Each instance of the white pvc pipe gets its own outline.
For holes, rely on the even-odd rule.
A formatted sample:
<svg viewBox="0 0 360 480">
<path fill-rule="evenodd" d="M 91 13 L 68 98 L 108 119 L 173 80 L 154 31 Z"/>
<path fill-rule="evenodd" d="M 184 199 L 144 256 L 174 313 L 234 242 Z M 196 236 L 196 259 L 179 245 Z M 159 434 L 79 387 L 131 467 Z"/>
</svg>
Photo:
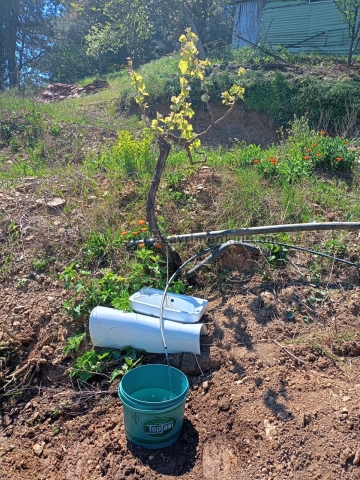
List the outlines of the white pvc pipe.
<svg viewBox="0 0 360 480">
<path fill-rule="evenodd" d="M 123 312 L 115 309 L 98 306 L 91 313 L 89 323 L 90 336 L 94 346 L 106 348 L 113 348 L 120 349 L 129 345 L 135 348 L 144 350 L 150 353 L 165 353 L 160 331 L 159 318 L 152 317 L 132 312 Z M 200 323 L 196 324 L 186 324 L 165 320 L 164 323 L 164 330 L 168 352 L 174 354 L 186 352 L 192 353 L 200 355 L 200 335 L 207 335 L 207 330 L 205 325 Z"/>
</svg>

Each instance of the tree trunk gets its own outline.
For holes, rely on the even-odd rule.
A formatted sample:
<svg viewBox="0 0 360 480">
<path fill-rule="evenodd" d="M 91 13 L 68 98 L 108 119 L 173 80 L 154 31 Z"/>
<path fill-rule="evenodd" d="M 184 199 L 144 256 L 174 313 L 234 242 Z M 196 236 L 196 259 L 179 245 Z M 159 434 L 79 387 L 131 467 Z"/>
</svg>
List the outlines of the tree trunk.
<svg viewBox="0 0 360 480">
<path fill-rule="evenodd" d="M 196 35 L 198 39 L 197 43 L 197 47 L 199 52 L 199 59 L 202 60 L 206 60 L 206 55 L 205 50 L 203 46 L 203 44 L 199 35 L 199 33 L 194 21 L 193 20 L 190 9 L 187 5 L 184 4 L 180 7 L 191 29 Z"/>
<path fill-rule="evenodd" d="M 240 37 L 244 38 L 256 46 L 260 40 L 261 19 L 263 10 L 265 4 L 265 0 L 246 0 L 237 5 L 236 14 L 236 18 L 233 33 L 233 46 L 237 48 L 241 48 L 245 46 L 249 46 L 249 44 L 243 41 Z M 236 37 L 238 33 L 239 37 Z"/>
<path fill-rule="evenodd" d="M 20 10 L 20 0 L 15 0 L 11 1 L 5 3 L 6 9 L 4 13 L 5 21 L 5 53 L 7 66 L 8 70 L 8 75 L 10 89 L 18 85 L 18 72 L 16 58 L 16 47 L 17 35 L 18 21 Z"/>
<path fill-rule="evenodd" d="M 161 176 L 165 167 L 168 156 L 171 150 L 171 145 L 162 137 L 158 138 L 159 154 L 154 175 L 152 179 L 147 199 L 146 208 L 146 212 L 149 229 L 153 236 L 158 239 L 158 240 L 161 245 L 161 249 L 166 256 L 168 256 L 169 262 L 169 268 L 172 273 L 182 264 L 181 259 L 177 252 L 173 251 L 162 234 L 159 228 L 155 211 L 155 207 L 156 195 L 160 184 Z"/>
<path fill-rule="evenodd" d="M 353 38 L 351 38 L 350 44 L 348 57 L 347 64 L 349 66 L 351 66 L 352 62 L 353 51 L 353 47 L 355 39 Z"/>
</svg>

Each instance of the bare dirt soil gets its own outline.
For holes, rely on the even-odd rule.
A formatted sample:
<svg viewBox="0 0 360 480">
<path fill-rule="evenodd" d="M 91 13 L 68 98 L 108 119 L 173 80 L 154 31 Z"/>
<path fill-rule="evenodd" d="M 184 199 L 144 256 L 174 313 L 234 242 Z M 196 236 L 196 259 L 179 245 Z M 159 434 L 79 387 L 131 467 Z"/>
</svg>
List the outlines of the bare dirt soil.
<svg viewBox="0 0 360 480">
<path fill-rule="evenodd" d="M 1 240 L 12 254 L 11 268 L 1 283 L 0 296 L 1 417 L 0 438 L 0 478 L 7 480 L 139 480 L 181 479 L 220 480 L 308 480 L 360 480 L 360 336 L 359 332 L 360 290 L 358 269 L 325 262 L 318 282 L 314 283 L 304 254 L 292 253 L 286 268 L 266 268 L 262 262 L 234 250 L 199 277 L 194 293 L 209 300 L 209 309 L 202 321 L 207 323 L 209 335 L 202 340 L 202 354 L 197 360 L 191 354 L 171 355 L 171 364 L 188 374 L 191 387 L 186 406 L 183 430 L 179 440 L 173 445 L 164 449 L 148 450 L 131 445 L 125 438 L 121 403 L 117 397 L 117 381 L 111 385 L 99 376 L 87 384 L 69 378 L 69 368 L 75 359 L 62 353 L 67 339 L 88 322 L 76 323 L 64 314 L 62 304 L 69 295 L 56 274 L 63 266 L 60 260 L 62 250 L 70 249 L 81 236 L 82 225 L 86 223 L 87 210 L 102 199 L 92 198 L 82 211 L 73 211 L 73 221 L 69 222 L 61 207 L 52 207 L 35 191 L 34 180 L 28 179 L 21 187 L 0 191 Z M 56 259 L 51 273 L 36 273 L 28 259 L 50 244 Z M 207 190 L 215 194 L 219 175 L 211 171 L 198 194 L 204 196 Z M 21 240 L 10 245 L 11 219 L 16 219 Z M 164 362 L 163 355 L 147 355 L 144 363 Z M 189 188 L 204 180 L 204 170 L 196 174 Z M 217 206 L 204 202 L 210 218 Z M 322 240 L 323 232 L 309 237 L 314 244 Z M 358 247 L 360 238 L 354 232 L 350 241 Z M 66 185 L 48 192 L 61 191 L 66 199 Z M 293 319 L 285 314 L 294 312 Z"/>
<path fill-rule="evenodd" d="M 248 110 L 243 103 L 239 103 L 235 109 L 228 115 L 219 124 L 212 128 L 206 136 L 202 137 L 202 144 L 211 147 L 219 148 L 219 145 L 229 147 L 244 142 L 248 144 L 260 145 L 263 149 L 274 143 L 279 143 L 279 138 L 278 127 L 270 117 L 269 115 L 263 112 L 257 112 Z M 199 133 L 205 130 L 211 122 L 211 112 L 203 107 L 195 108 L 195 114 L 192 120 L 192 124 L 196 133 Z M 149 114 L 151 118 L 156 117 L 156 111 L 166 116 L 169 111 L 169 101 L 165 99 L 155 102 L 149 109 Z M 213 103 L 211 107 L 214 122 L 222 117 L 228 109 L 226 106 L 220 103 Z M 137 106 L 133 106 L 127 111 L 127 115 L 132 114 L 140 115 L 140 111 Z"/>
</svg>

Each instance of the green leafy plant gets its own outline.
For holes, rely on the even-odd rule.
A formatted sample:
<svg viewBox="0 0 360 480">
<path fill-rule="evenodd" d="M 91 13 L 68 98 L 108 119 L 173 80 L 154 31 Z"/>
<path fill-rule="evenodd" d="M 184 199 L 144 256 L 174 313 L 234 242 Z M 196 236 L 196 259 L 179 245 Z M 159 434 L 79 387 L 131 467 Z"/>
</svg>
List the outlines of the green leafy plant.
<svg viewBox="0 0 360 480">
<path fill-rule="evenodd" d="M 271 263 L 278 266 L 283 266 L 286 262 L 287 257 L 289 250 L 288 248 L 282 245 L 269 244 L 270 250 L 267 260 Z M 276 234 L 275 238 L 277 242 L 281 243 L 285 243 L 289 241 L 289 235 L 285 234 Z"/>
<path fill-rule="evenodd" d="M 81 342 L 82 342 L 86 335 L 86 333 L 80 333 L 68 338 L 67 343 L 64 349 L 64 354 L 68 354 L 73 351 L 78 351 L 80 347 Z"/>
<path fill-rule="evenodd" d="M 180 186 L 181 182 L 185 179 L 185 176 L 183 172 L 179 171 L 173 171 L 175 172 L 168 173 L 164 175 L 164 177 L 169 187 L 169 188 L 176 189 Z"/>
<path fill-rule="evenodd" d="M 343 172 L 350 173 L 354 170 L 356 156 L 355 153 L 348 148 L 348 140 L 338 137 L 331 138 L 325 135 L 325 131 L 321 130 L 317 138 L 316 142 L 312 144 L 312 147 L 309 146 L 310 151 L 309 156 L 314 168 L 320 168 L 330 173 Z"/>
<path fill-rule="evenodd" d="M 141 351 L 135 349 L 129 346 L 119 352 L 120 351 L 113 350 L 111 353 L 114 361 L 119 362 L 124 361 L 120 369 L 115 369 L 112 373 L 110 377 L 110 382 L 117 378 L 122 376 L 132 369 L 141 364 L 142 356 L 140 356 L 137 358 Z"/>
<path fill-rule="evenodd" d="M 96 231 L 92 232 L 85 244 L 83 248 L 83 255 L 85 256 L 86 262 L 99 261 L 102 265 L 106 264 L 109 258 L 120 246 L 124 240 L 118 232 L 113 232 L 109 227 L 105 233 L 100 233 Z"/>
<path fill-rule="evenodd" d="M 136 174 L 140 170 L 144 170 L 149 173 L 154 169 L 153 137 L 148 129 L 144 129 L 136 138 L 129 130 L 121 130 L 118 135 L 117 143 L 111 148 L 102 153 L 99 159 L 95 161 L 91 158 L 85 162 L 85 166 L 90 169 L 104 169 L 107 171 L 118 172 L 119 176 Z"/>
<path fill-rule="evenodd" d="M 142 359 L 142 351 L 136 350 L 130 346 L 129 346 L 119 350 L 114 350 L 102 351 L 98 353 L 93 350 L 86 352 L 81 356 L 77 358 L 76 362 L 71 369 L 70 374 L 73 377 L 77 377 L 84 381 L 88 381 L 93 375 L 101 373 L 115 365 L 120 365 L 120 368 L 115 368 L 110 375 L 109 380 L 111 382 L 116 378 L 123 375 L 140 364 Z"/>
<path fill-rule="evenodd" d="M 56 124 L 54 126 L 53 124 L 49 130 L 50 135 L 55 136 L 55 137 L 60 136 L 62 129 L 60 125 Z"/>
<path fill-rule="evenodd" d="M 111 306 L 123 310 L 130 310 L 130 305 L 129 296 L 145 286 L 151 286 L 157 288 L 164 288 L 166 281 L 166 273 L 165 260 L 160 257 L 161 256 L 150 249 L 143 247 L 134 252 L 134 257 L 129 264 L 129 273 L 125 276 L 119 275 L 111 271 L 107 271 L 99 278 L 92 276 L 90 271 L 81 269 L 79 264 L 73 263 L 64 269 L 59 278 L 64 280 L 66 289 L 72 289 L 74 295 L 64 302 L 64 307 L 68 314 L 77 319 L 88 313 L 97 305 Z M 180 280 L 174 283 L 171 290 L 176 293 L 184 290 L 183 282 Z"/>
<path fill-rule="evenodd" d="M 55 258 L 51 256 L 45 255 L 39 256 L 41 257 L 31 259 L 31 263 L 34 268 L 36 272 L 41 273 L 45 271 L 55 260 Z"/>
<path fill-rule="evenodd" d="M 17 153 L 20 149 L 20 144 L 18 140 L 14 138 L 11 138 L 9 142 L 9 143 L 11 150 L 12 153 Z"/>
<path fill-rule="evenodd" d="M 86 352 L 81 356 L 77 358 L 76 362 L 72 368 L 70 374 L 73 377 L 78 377 L 85 382 L 89 380 L 94 374 L 103 372 L 105 365 L 105 360 L 108 360 L 110 356 L 109 352 L 106 352 L 98 354 L 93 350 Z"/>
</svg>

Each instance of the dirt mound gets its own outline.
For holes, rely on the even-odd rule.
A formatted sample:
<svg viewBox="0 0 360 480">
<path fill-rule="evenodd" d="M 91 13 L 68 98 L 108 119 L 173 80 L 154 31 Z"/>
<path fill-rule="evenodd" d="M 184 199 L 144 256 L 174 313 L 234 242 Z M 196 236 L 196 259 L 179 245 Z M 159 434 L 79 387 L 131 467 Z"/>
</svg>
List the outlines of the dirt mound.
<svg viewBox="0 0 360 480">
<path fill-rule="evenodd" d="M 68 371 L 75 359 L 64 354 L 66 339 L 78 330 L 86 330 L 87 319 L 74 321 L 64 313 L 63 303 L 70 295 L 57 275 L 62 269 L 63 250 L 76 246 L 94 206 L 105 198 L 92 196 L 69 212 L 78 178 L 68 178 L 65 184 L 46 184 L 46 180 L 26 177 L 18 188 L 0 189 L 1 240 L 13 231 L 13 241 L 4 246 L 4 253 L 11 254 L 14 265 L 2 279 L 0 294 L 0 365 L 1 369 L 0 450 L 0 478 L 6 480 L 100 480 L 161 480 L 179 478 L 186 480 L 311 480 L 360 480 L 359 434 L 360 430 L 359 282 L 357 273 L 334 266 L 315 284 L 296 267 L 273 269 L 270 275 L 235 250 L 222 258 L 222 269 L 217 269 L 220 262 L 210 265 L 206 290 L 194 287 L 193 295 L 209 299 L 209 308 L 204 319 L 210 335 L 202 338 L 201 355 L 171 355 L 171 364 L 189 375 L 190 391 L 186 404 L 184 426 L 179 440 L 172 446 L 157 450 L 148 450 L 131 445 L 125 437 L 122 407 L 117 395 L 117 381 L 110 385 L 99 375 L 87 383 L 71 378 Z M 187 184 L 189 195 L 199 198 L 197 211 L 209 216 L 219 214 L 211 205 L 226 184 L 214 168 L 202 167 L 193 174 Z M 53 256 L 53 271 L 38 272 L 34 268 L 34 247 Z M 56 194 L 67 200 L 65 206 L 50 209 L 47 204 Z M 119 202 L 125 204 L 136 193 L 130 185 L 121 192 Z M 165 363 L 164 355 L 146 355 L 143 363 Z M 314 304 L 311 300 L 321 293 L 322 300 Z M 290 258 L 295 262 L 300 254 L 294 252 Z M 294 315 L 291 321 L 286 315 L 291 308 Z M 52 244 L 58 247 L 52 251 L 47 251 Z M 76 248 L 71 257 L 79 256 Z"/>
<path fill-rule="evenodd" d="M 72 84 L 55 83 L 47 86 L 45 91 L 36 96 L 35 99 L 44 103 L 48 103 L 52 102 L 59 101 L 69 98 L 76 98 L 82 95 L 88 95 L 96 93 L 100 90 L 105 88 L 109 88 L 110 86 L 107 81 L 98 80 L 94 80 L 93 82 L 82 87 L 77 87 L 76 85 Z"/>
</svg>

